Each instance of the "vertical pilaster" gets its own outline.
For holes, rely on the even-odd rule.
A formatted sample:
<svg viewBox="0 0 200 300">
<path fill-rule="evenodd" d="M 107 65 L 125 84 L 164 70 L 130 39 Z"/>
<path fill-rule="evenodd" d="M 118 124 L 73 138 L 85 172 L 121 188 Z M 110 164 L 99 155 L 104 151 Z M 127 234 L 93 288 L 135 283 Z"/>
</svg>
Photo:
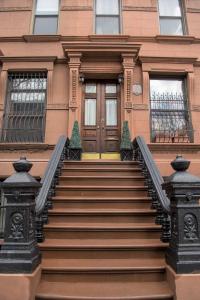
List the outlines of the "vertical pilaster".
<svg viewBox="0 0 200 300">
<path fill-rule="evenodd" d="M 133 77 L 133 72 L 135 64 L 134 59 L 135 56 L 132 54 L 126 53 L 122 53 L 122 61 L 124 76 L 124 96 L 123 94 L 124 102 L 124 120 L 126 120 L 128 121 L 131 133 L 132 133 L 133 127 L 132 109 L 133 105 L 133 95 L 132 90 L 134 78 Z"/>
<path fill-rule="evenodd" d="M 69 61 L 68 66 L 69 64 L 69 119 L 68 132 L 68 136 L 70 137 L 72 130 L 74 122 L 75 121 L 77 120 L 80 125 L 81 121 L 81 96 L 80 89 L 79 76 L 79 72 L 81 64 L 81 58 L 82 54 L 80 53 L 74 52 L 76 53 L 68 53 Z"/>
</svg>

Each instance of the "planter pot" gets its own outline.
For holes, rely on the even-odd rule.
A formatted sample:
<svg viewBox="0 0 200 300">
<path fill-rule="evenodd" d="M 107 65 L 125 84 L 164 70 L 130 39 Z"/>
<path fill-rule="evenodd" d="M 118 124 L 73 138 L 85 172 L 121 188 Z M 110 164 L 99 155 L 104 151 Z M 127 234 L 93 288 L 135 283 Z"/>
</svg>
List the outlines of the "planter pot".
<svg viewBox="0 0 200 300">
<path fill-rule="evenodd" d="M 133 159 L 133 149 L 121 149 L 120 152 L 121 161 L 132 161 Z"/>
</svg>

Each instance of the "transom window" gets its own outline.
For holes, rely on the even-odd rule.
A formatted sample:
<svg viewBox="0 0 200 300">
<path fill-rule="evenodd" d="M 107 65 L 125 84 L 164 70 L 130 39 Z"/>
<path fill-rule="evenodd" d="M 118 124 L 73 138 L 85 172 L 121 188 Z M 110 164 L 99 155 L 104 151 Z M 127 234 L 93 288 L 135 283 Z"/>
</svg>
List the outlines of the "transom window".
<svg viewBox="0 0 200 300">
<path fill-rule="evenodd" d="M 159 0 L 159 5 L 160 25 L 160 33 L 164 35 L 183 35 L 184 33 L 183 23 L 182 10 L 182 6 L 180 0 Z"/>
<path fill-rule="evenodd" d="M 96 0 L 96 34 L 119 34 L 120 32 L 120 0 Z"/>
<path fill-rule="evenodd" d="M 49 35 L 58 33 L 57 32 L 58 17 L 59 5 L 59 0 L 37 0 L 36 3 L 35 21 L 34 24 L 34 34 Z"/>
<path fill-rule="evenodd" d="M 9 142 L 13 143 L 18 142 L 43 142 L 44 140 L 45 119 L 46 107 L 47 76 L 47 74 L 42 72 L 27 73 L 23 73 L 8 73 L 8 81 L 4 115 L 3 120 L 3 125 L 1 137 L 1 142 Z"/>
<path fill-rule="evenodd" d="M 150 92 L 151 114 L 151 142 L 172 143 L 181 142 L 183 143 L 188 142 L 192 142 L 193 138 L 193 133 L 192 126 L 190 120 L 190 115 L 188 109 L 188 103 L 185 91 L 185 80 L 181 78 L 152 78 L 150 81 Z"/>
</svg>

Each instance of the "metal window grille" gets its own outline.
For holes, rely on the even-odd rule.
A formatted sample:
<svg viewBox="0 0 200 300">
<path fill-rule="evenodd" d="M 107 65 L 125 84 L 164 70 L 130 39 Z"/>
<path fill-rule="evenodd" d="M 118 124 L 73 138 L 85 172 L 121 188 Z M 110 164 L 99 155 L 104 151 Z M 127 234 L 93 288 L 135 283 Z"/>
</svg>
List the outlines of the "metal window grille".
<svg viewBox="0 0 200 300">
<path fill-rule="evenodd" d="M 158 143 L 188 143 L 193 142 L 193 132 L 192 125 L 190 121 L 190 117 L 188 109 L 187 101 L 183 94 L 165 94 L 153 93 L 151 96 L 151 141 Z"/>
<path fill-rule="evenodd" d="M 6 98 L 5 109 L 3 117 L 3 123 L 1 137 L 1 142 L 16 143 L 22 142 L 35 143 L 44 141 L 45 120 L 46 110 L 46 102 L 47 80 L 47 74 L 43 72 L 36 72 L 32 73 L 9 73 L 8 78 L 7 93 Z"/>
</svg>

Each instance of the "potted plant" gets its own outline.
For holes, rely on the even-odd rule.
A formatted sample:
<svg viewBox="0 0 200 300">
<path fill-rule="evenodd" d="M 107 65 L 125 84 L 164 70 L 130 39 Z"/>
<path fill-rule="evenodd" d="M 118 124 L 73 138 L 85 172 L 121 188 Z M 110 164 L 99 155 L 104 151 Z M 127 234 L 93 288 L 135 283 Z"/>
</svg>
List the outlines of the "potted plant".
<svg viewBox="0 0 200 300">
<path fill-rule="evenodd" d="M 123 124 L 122 137 L 120 147 L 120 153 L 121 159 L 122 161 L 129 160 L 133 160 L 133 146 L 131 140 L 130 133 L 128 125 L 128 121 L 124 121 Z"/>
<path fill-rule="evenodd" d="M 82 148 L 81 143 L 81 139 L 79 129 L 78 121 L 75 121 L 74 124 L 71 137 L 69 144 L 69 159 L 72 160 L 81 160 Z"/>
</svg>

